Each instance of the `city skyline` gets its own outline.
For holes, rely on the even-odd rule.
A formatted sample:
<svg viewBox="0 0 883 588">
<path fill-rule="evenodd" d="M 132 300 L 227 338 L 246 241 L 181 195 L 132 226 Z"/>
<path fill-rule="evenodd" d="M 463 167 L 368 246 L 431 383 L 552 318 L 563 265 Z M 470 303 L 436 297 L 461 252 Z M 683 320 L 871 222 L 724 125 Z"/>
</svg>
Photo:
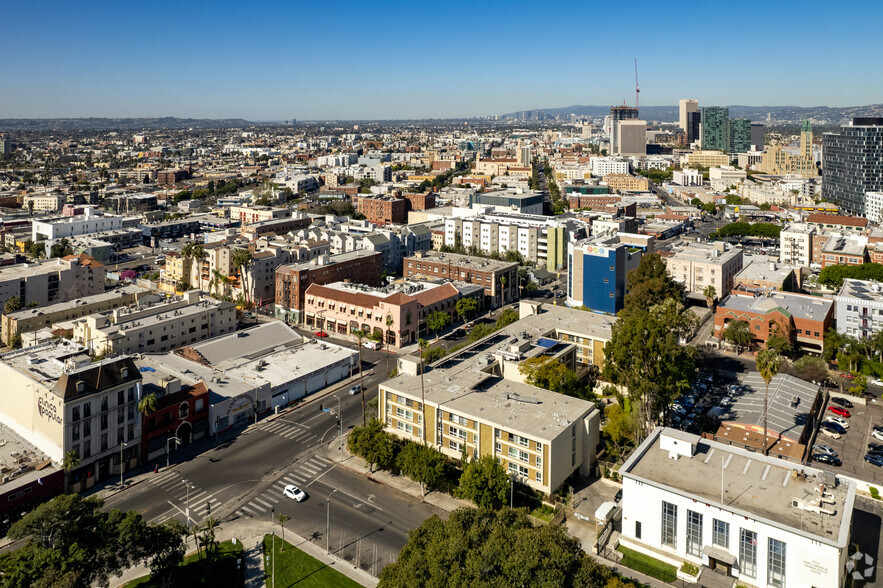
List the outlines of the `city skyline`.
<svg viewBox="0 0 883 588">
<path fill-rule="evenodd" d="M 873 72 L 873 58 L 883 47 L 872 26 L 883 16 L 883 6 L 845 3 L 819 17 L 823 4 L 764 4 L 762 14 L 749 7 L 701 11 L 681 3 L 662 12 L 651 2 L 632 3 L 633 15 L 626 17 L 613 5 L 587 6 L 567 2 L 544 6 L 541 19 L 527 3 L 509 3 L 505 12 L 493 7 L 455 2 L 442 11 L 434 7 L 338 2 L 333 10 L 322 6 L 290 6 L 281 2 L 264 3 L 258 15 L 246 4 L 195 2 L 184 5 L 160 2 L 149 14 L 139 5 L 96 3 L 88 8 L 59 4 L 49 11 L 42 6 L 19 4 L 6 8 L 7 42 L 16 55 L 0 64 L 7 91 L 0 95 L 0 112 L 4 118 L 148 117 L 243 118 L 254 121 L 279 120 L 461 118 L 578 104 L 634 103 L 634 62 L 637 57 L 643 104 L 667 105 L 689 95 L 703 104 L 846 106 L 878 103 L 883 83 Z M 798 60 L 804 39 L 824 39 L 824 31 L 848 28 L 851 34 L 838 39 L 837 51 L 813 51 L 813 59 Z M 559 25 L 576 21 L 586 24 L 586 37 L 562 30 Z M 762 66 L 787 62 L 788 68 Z"/>
</svg>

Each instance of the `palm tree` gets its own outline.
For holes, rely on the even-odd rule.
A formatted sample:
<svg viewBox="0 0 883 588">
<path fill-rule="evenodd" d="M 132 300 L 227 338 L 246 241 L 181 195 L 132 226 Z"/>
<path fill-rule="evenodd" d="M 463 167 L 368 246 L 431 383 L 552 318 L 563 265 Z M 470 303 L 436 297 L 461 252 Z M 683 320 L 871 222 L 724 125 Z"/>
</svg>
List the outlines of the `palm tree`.
<svg viewBox="0 0 883 588">
<path fill-rule="evenodd" d="M 199 530 L 202 532 L 202 540 L 206 553 L 206 558 L 213 562 L 217 553 L 217 544 L 215 541 L 215 531 L 220 528 L 220 522 L 216 517 L 211 517 L 207 519 Z"/>
<path fill-rule="evenodd" d="M 65 492 L 68 491 L 70 479 L 70 474 L 80 463 L 80 459 L 76 452 L 71 450 L 65 453 L 62 462 L 62 467 L 65 473 Z"/>
<path fill-rule="evenodd" d="M 155 393 L 150 393 L 141 399 L 138 404 L 138 410 L 142 415 L 146 416 L 156 411 L 157 409 L 157 398 Z"/>
<path fill-rule="evenodd" d="M 7 314 L 16 312 L 21 309 L 22 306 L 20 297 L 14 295 L 8 298 L 5 303 L 4 309 Z"/>
<path fill-rule="evenodd" d="M 780 357 L 774 349 L 765 348 L 758 352 L 755 359 L 757 368 L 765 383 L 765 390 L 763 411 L 764 455 L 768 455 L 769 444 L 767 440 L 768 393 L 770 383 L 772 379 L 778 372 L 780 365 Z"/>
<path fill-rule="evenodd" d="M 239 248 L 234 251 L 231 261 L 234 268 L 239 272 L 240 282 L 246 301 L 249 301 L 247 282 L 247 268 L 252 264 L 252 254 L 249 249 Z"/>
<path fill-rule="evenodd" d="M 361 402 L 362 407 L 363 427 L 367 424 L 366 412 L 365 393 L 363 383 L 362 360 L 362 339 L 366 337 L 365 331 L 358 329 L 353 329 L 353 335 L 357 337 L 358 343 L 359 373 L 359 382 Z"/>
<path fill-rule="evenodd" d="M 424 351 L 429 345 L 428 341 L 419 338 L 418 344 L 420 352 L 420 366 L 421 388 L 421 409 L 422 417 L 421 438 L 423 443 L 426 444 L 426 419 L 425 402 L 424 369 Z"/>
<path fill-rule="evenodd" d="M 704 288 L 703 293 L 706 299 L 708 308 L 710 309 L 713 308 L 714 302 L 717 295 L 716 290 L 713 285 L 709 284 Z"/>
<path fill-rule="evenodd" d="M 282 531 L 282 540 L 283 542 L 280 551 L 284 551 L 284 523 L 292 518 L 285 514 L 281 513 L 276 516 L 276 521 L 280 524 Z"/>
</svg>

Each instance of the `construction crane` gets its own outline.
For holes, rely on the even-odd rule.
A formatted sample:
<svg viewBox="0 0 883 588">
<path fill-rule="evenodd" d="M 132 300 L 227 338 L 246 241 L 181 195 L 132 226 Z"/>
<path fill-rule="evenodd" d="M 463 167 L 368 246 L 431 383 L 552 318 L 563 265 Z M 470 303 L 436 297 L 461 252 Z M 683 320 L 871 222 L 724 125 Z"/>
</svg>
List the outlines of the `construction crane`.
<svg viewBox="0 0 883 588">
<path fill-rule="evenodd" d="M 635 69 L 636 87 L 636 109 L 639 108 L 639 95 L 640 91 L 639 87 L 638 78 L 637 66 L 637 62 L 636 57 L 634 61 L 635 65 Z"/>
</svg>

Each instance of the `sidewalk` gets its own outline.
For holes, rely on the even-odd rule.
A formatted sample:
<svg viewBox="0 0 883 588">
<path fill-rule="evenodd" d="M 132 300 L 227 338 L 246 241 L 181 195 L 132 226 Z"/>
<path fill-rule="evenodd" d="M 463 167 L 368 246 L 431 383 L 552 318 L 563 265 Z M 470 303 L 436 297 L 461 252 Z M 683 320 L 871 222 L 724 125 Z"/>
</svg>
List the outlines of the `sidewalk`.
<svg viewBox="0 0 883 588">
<path fill-rule="evenodd" d="M 474 507 L 474 504 L 468 501 L 455 498 L 443 492 L 433 491 L 427 492 L 425 496 L 421 496 L 421 489 L 419 484 L 404 476 L 398 476 L 384 470 L 370 472 L 366 463 L 362 458 L 352 455 L 346 447 L 346 436 L 342 440 L 343 445 L 342 450 L 338 450 L 338 444 L 336 439 L 326 447 L 326 457 L 343 467 L 353 472 L 372 479 L 384 485 L 419 499 L 426 503 L 448 512 L 463 507 Z"/>
<path fill-rule="evenodd" d="M 243 543 L 244 549 L 245 581 L 246 588 L 257 588 L 265 586 L 263 560 L 264 556 L 261 544 L 264 536 L 272 533 L 275 526 L 271 522 L 244 518 L 224 523 L 217 529 L 216 538 L 219 542 L 235 538 Z M 290 543 L 321 562 L 333 568 L 362 585 L 373 588 L 379 581 L 362 568 L 355 568 L 348 562 L 334 558 L 314 543 L 287 529 L 284 534 Z M 139 565 L 129 569 L 120 577 L 113 577 L 110 581 L 110 588 L 115 588 L 137 578 L 151 573 L 146 566 Z M 194 552 L 196 548 L 192 541 L 187 540 L 187 554 Z"/>
</svg>

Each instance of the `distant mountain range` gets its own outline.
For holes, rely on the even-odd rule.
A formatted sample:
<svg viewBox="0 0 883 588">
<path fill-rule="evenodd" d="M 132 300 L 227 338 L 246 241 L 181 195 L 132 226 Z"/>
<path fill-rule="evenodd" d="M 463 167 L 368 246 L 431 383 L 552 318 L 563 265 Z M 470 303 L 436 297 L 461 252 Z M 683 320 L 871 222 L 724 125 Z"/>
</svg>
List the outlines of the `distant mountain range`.
<svg viewBox="0 0 883 588">
<path fill-rule="evenodd" d="M 244 119 L 199 119 L 170 117 L 148 118 L 91 118 L 25 119 L 0 119 L 0 131 L 93 131 L 104 130 L 135 131 L 145 129 L 183 129 L 190 128 L 213 129 L 247 127 L 255 124 Z"/>
<path fill-rule="evenodd" d="M 766 122 L 769 116 L 773 123 L 786 124 L 808 119 L 818 124 L 838 124 L 848 122 L 854 117 L 883 117 L 883 104 L 846 107 L 829 107 L 825 106 L 809 107 L 787 106 L 751 106 L 733 105 L 729 107 L 731 118 L 747 118 L 755 122 Z M 535 109 L 504 114 L 503 117 L 516 117 L 522 112 L 530 113 L 539 112 L 543 114 L 566 118 L 571 114 L 596 118 L 600 118 L 610 113 L 610 106 L 597 106 L 573 105 L 568 107 L 558 108 Z M 671 106 L 641 106 L 639 114 L 642 119 L 650 121 L 667 122 L 677 122 L 679 114 L 677 105 Z"/>
</svg>

